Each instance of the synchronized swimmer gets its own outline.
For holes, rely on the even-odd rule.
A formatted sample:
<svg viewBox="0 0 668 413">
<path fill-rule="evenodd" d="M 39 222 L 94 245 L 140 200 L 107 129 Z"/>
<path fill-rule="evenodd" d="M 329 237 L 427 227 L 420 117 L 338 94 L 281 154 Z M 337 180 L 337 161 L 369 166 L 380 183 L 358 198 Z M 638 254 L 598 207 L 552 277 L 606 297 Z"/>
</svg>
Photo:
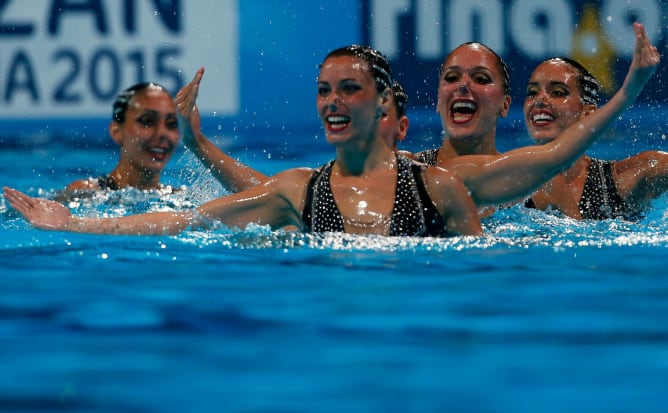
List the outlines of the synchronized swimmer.
<svg viewBox="0 0 668 413">
<path fill-rule="evenodd" d="M 11 188 L 5 188 L 6 199 L 37 228 L 81 232 L 127 234 L 152 234 L 175 233 L 190 227 L 204 227 L 213 219 L 229 225 L 242 227 L 251 222 L 278 228 L 289 225 L 304 231 L 327 231 L 392 235 L 481 235 L 478 208 L 512 202 L 527 196 L 577 161 L 623 110 L 633 102 L 655 70 L 659 60 L 658 51 L 648 40 L 641 24 L 634 24 L 636 43 L 633 59 L 624 83 L 607 104 L 569 126 L 550 142 L 498 154 L 491 144 L 496 129 L 480 130 L 505 112 L 510 103 L 503 81 L 503 69 L 494 53 L 479 44 L 468 44 L 458 48 L 462 53 L 449 55 L 443 66 L 437 106 L 446 130 L 446 139 L 431 168 L 391 149 L 380 129 L 394 103 L 394 80 L 386 58 L 369 48 L 351 46 L 335 50 L 327 56 L 321 66 L 318 85 L 318 109 L 328 142 L 336 148 L 336 159 L 316 170 L 301 168 L 288 170 L 244 191 L 209 202 L 191 211 L 140 214 L 114 218 L 85 218 L 73 216 L 67 208 L 57 202 L 28 196 Z M 177 94 L 176 101 L 184 142 L 194 141 L 199 133 L 199 116 L 195 103 L 203 71 L 199 70 L 193 81 Z M 394 139 L 401 137 L 401 129 L 394 128 Z"/>
</svg>

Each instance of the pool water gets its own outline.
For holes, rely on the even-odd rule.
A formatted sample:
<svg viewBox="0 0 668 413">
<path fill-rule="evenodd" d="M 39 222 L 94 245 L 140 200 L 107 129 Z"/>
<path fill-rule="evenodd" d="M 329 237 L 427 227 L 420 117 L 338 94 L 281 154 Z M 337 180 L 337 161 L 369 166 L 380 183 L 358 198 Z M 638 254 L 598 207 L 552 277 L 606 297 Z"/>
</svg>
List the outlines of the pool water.
<svg viewBox="0 0 668 413">
<path fill-rule="evenodd" d="M 174 236 L 104 236 L 41 231 L 33 229 L 0 198 L 0 411 L 61 412 L 404 412 L 446 411 L 469 412 L 665 412 L 668 356 L 667 198 L 658 199 L 641 222 L 578 222 L 547 213 L 513 207 L 483 221 L 487 236 L 475 238 L 431 239 L 293 234 L 254 226 L 242 231 L 221 226 L 206 232 L 191 231 Z M 74 179 L 106 173 L 116 163 L 113 147 L 72 148 L 57 142 L 39 145 L 4 147 L 0 154 L 1 184 L 48 196 Z M 116 215 L 139 211 L 187 208 L 226 193 L 185 150 L 170 165 L 163 181 L 184 189 L 174 194 L 149 194 L 133 191 L 105 195 L 71 206 L 79 214 Z M 319 165 L 333 155 L 328 149 L 290 157 L 260 149 L 233 148 L 233 153 L 268 174 L 293 165 Z M 636 153 L 643 145 L 611 141 L 598 150 L 616 154 Z"/>
</svg>

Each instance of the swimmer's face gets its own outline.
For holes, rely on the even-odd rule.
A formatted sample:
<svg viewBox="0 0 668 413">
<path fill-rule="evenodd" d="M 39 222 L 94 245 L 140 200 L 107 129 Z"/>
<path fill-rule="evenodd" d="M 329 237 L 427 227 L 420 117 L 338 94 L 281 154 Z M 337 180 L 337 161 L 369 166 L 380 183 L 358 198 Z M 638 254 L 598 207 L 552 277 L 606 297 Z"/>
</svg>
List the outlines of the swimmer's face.
<svg viewBox="0 0 668 413">
<path fill-rule="evenodd" d="M 390 89 L 385 89 L 382 93 L 377 92 L 376 82 L 370 71 L 368 64 L 362 59 L 351 56 L 338 56 L 326 59 L 321 66 L 317 89 L 317 107 L 328 141 L 335 145 L 353 141 L 376 139 L 381 115 L 389 111 Z"/>
<path fill-rule="evenodd" d="M 147 170 L 160 172 L 166 166 L 179 142 L 178 120 L 174 101 L 166 91 L 158 88 L 151 87 L 133 96 L 125 115 L 125 121 L 121 124 L 113 121 L 110 130 L 113 138 L 121 147 L 121 157 L 129 162 L 139 171 Z"/>
<path fill-rule="evenodd" d="M 551 141 L 569 126 L 577 121 L 594 109 L 594 105 L 586 105 L 582 103 L 579 88 L 577 83 L 578 71 L 566 62 L 558 60 L 549 60 L 540 64 L 533 72 L 527 86 L 523 110 L 525 123 L 530 134 L 535 141 L 543 143 Z"/>
<path fill-rule="evenodd" d="M 457 47 L 447 58 L 440 73 L 437 107 L 437 111 L 440 115 L 445 132 L 452 139 L 483 139 L 487 137 L 494 138 L 498 117 L 507 115 L 510 104 L 510 97 L 505 93 L 503 79 L 497 57 L 485 47 L 477 44 L 468 44 Z"/>
</svg>

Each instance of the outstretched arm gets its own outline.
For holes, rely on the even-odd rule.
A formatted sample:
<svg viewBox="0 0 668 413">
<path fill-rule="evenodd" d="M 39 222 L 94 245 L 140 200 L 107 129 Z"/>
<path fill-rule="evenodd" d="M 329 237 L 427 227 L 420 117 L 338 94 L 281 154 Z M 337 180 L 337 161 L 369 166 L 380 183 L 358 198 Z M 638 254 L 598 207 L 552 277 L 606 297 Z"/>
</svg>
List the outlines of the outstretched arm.
<svg viewBox="0 0 668 413">
<path fill-rule="evenodd" d="M 619 114 L 634 102 L 648 80 L 655 71 L 660 59 L 658 51 L 649 41 L 642 25 L 636 22 L 633 27 L 635 34 L 635 47 L 632 61 L 622 86 L 606 104 L 588 116 L 570 126 L 551 142 L 544 145 L 519 148 L 508 152 L 500 156 L 464 156 L 451 161 L 446 167 L 461 176 L 478 206 L 499 204 L 518 200 L 534 191 L 556 174 L 570 167 L 607 129 L 615 120 Z"/>
<path fill-rule="evenodd" d="M 233 192 L 237 192 L 254 186 L 267 180 L 267 176 L 229 156 L 213 144 L 201 131 L 201 117 L 196 104 L 199 87 L 204 73 L 204 68 L 200 68 L 196 73 L 192 81 L 183 87 L 177 94 L 175 100 L 181 121 L 180 126 L 184 143 L 224 186 Z"/>
<path fill-rule="evenodd" d="M 235 194 L 215 199 L 200 206 L 194 210 L 177 212 L 153 212 L 119 217 L 103 218 L 80 217 L 72 215 L 69 209 L 60 203 L 47 199 L 31 197 L 12 188 L 4 188 L 5 199 L 35 227 L 47 230 L 102 234 L 151 235 L 175 234 L 187 229 L 207 228 L 213 221 L 219 221 L 231 227 L 243 227 L 252 222 L 270 226 L 275 229 L 290 225 L 302 228 L 300 212 L 306 184 L 311 173 L 310 169 L 302 168 L 285 171 L 265 183 Z"/>
<path fill-rule="evenodd" d="M 34 198 L 14 189 L 5 187 L 4 194 L 10 205 L 25 217 L 36 228 L 47 230 L 103 234 L 153 235 L 172 234 L 177 233 L 185 229 L 193 223 L 193 212 L 161 212 L 149 213 L 113 218 L 89 218 L 73 216 L 67 207 L 55 201 L 41 198 Z"/>
</svg>

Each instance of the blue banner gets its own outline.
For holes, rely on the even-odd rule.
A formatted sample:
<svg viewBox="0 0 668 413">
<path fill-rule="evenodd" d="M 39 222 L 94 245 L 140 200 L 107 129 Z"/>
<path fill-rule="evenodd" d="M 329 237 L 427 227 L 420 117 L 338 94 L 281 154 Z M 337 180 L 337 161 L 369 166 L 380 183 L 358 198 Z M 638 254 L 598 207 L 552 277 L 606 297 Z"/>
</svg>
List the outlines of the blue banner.
<svg viewBox="0 0 668 413">
<path fill-rule="evenodd" d="M 575 56 L 599 78 L 608 90 L 615 90 L 627 69 L 633 44 L 632 21 L 643 21 L 653 42 L 664 52 L 667 44 L 668 6 L 663 0 L 334 0 L 294 0 L 290 2 L 225 0 L 0 0 L 0 143 L 26 136 L 61 135 L 73 140 L 86 140 L 95 132 L 104 139 L 112 101 L 119 91 L 141 80 L 159 81 L 174 93 L 202 66 L 207 69 L 198 101 L 209 135 L 262 135 L 262 143 L 281 135 L 321 135 L 315 107 L 315 84 L 319 64 L 330 49 L 349 44 L 371 44 L 389 57 L 396 75 L 410 95 L 409 113 L 415 120 L 410 127 L 440 128 L 434 112 L 438 68 L 449 51 L 464 41 L 478 40 L 490 46 L 502 56 L 511 70 L 512 112 L 520 111 L 526 79 L 537 62 L 555 55 Z M 665 55 L 654 82 L 640 97 L 643 102 L 666 103 L 664 86 L 666 59 Z"/>
<path fill-rule="evenodd" d="M 632 23 L 638 21 L 643 23 L 653 43 L 663 52 L 666 48 L 666 29 L 668 25 L 668 6 L 662 0 L 604 0 L 598 1 L 564 0 L 363 0 L 363 42 L 373 45 L 390 57 L 396 74 L 408 91 L 413 106 L 417 108 L 433 107 L 438 80 L 437 69 L 449 52 L 460 44 L 469 41 L 480 41 L 495 50 L 508 64 L 511 74 L 511 91 L 516 104 L 522 101 L 526 82 L 535 66 L 543 60 L 555 56 L 567 56 L 576 59 L 591 71 L 609 92 L 618 88 L 628 67 L 634 43 Z M 666 91 L 661 88 L 650 88 L 642 96 L 643 100 L 666 101 Z M 656 76 L 665 79 L 665 58 Z"/>
</svg>

